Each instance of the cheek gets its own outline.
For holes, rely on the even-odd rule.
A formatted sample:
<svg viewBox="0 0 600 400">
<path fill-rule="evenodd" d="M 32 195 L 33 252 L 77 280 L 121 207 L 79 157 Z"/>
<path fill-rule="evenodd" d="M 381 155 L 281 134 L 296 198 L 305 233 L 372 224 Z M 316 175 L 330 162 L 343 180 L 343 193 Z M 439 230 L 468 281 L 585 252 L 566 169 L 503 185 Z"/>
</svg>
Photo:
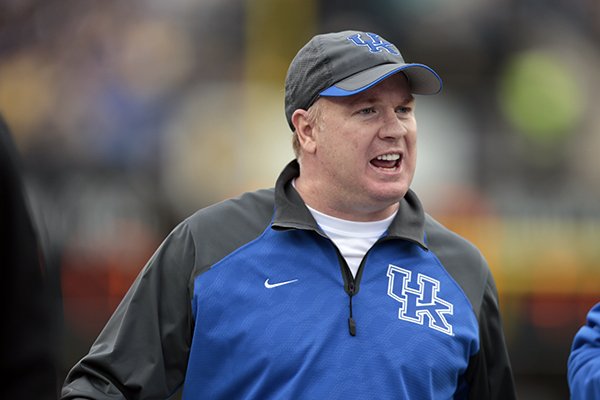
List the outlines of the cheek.
<svg viewBox="0 0 600 400">
<path fill-rule="evenodd" d="M 414 151 L 416 149 L 417 145 L 417 136 L 416 121 L 415 123 L 409 124 L 407 127 L 408 134 L 406 135 L 406 139 L 407 147 L 412 150 Z"/>
<path fill-rule="evenodd" d="M 355 158 L 355 154 L 359 151 L 361 145 L 352 134 L 353 130 L 348 128 L 346 124 L 330 124 L 324 125 L 327 129 L 322 134 L 321 140 L 320 144 L 323 152 L 327 153 L 327 157 L 337 160 L 341 162 L 349 158 Z"/>
<path fill-rule="evenodd" d="M 407 142 L 408 154 L 410 162 L 413 166 L 416 164 L 417 154 L 417 141 L 415 137 L 413 140 Z"/>
<path fill-rule="evenodd" d="M 416 153 L 417 149 L 417 139 L 416 135 L 408 139 L 407 144 L 407 145 L 409 149 L 412 153 Z"/>
<path fill-rule="evenodd" d="M 407 135 L 405 139 L 406 143 L 408 159 L 408 163 L 414 168 L 416 166 L 417 152 L 417 141 L 416 128 L 410 131 L 411 133 Z"/>
<path fill-rule="evenodd" d="M 323 168 L 330 170 L 330 169 L 337 170 L 343 165 L 345 155 L 347 155 L 348 151 L 344 143 L 339 141 L 329 136 L 318 144 L 317 153 Z"/>
</svg>

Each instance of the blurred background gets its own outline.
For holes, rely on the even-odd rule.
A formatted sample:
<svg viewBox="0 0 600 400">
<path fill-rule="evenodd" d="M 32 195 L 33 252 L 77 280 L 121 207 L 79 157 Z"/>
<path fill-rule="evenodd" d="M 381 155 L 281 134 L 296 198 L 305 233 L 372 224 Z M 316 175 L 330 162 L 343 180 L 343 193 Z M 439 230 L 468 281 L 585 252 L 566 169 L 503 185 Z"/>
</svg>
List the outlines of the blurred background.
<svg viewBox="0 0 600 400">
<path fill-rule="evenodd" d="M 293 156 L 283 109 L 283 82 L 288 65 L 298 49 L 315 33 L 352 28 L 376 32 L 399 47 L 407 61 L 429 64 L 442 76 L 445 85 L 441 95 L 418 97 L 419 161 L 414 187 L 431 214 L 479 246 L 487 258 L 498 282 L 506 335 L 521 399 L 568 399 L 565 373 L 569 347 L 589 308 L 600 299 L 600 95 L 600 3 L 596 0 L 372 0 L 368 2 L 353 0 L 0 0 L 0 112 L 8 122 L 24 163 L 26 187 L 56 296 L 56 346 L 61 381 L 70 367 L 83 356 L 141 268 L 169 231 L 196 209 L 248 190 L 272 186 L 281 169 Z"/>
</svg>

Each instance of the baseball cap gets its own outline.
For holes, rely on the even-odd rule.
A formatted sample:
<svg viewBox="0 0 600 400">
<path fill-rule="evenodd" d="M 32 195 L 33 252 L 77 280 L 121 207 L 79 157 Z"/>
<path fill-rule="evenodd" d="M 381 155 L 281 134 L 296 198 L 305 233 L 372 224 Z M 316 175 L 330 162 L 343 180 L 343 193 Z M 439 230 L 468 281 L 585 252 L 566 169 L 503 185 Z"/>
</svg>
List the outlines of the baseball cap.
<svg viewBox="0 0 600 400">
<path fill-rule="evenodd" d="M 291 118 L 295 109 L 308 109 L 320 96 L 348 96 L 356 94 L 369 88 L 391 75 L 401 71 L 407 76 L 412 94 L 438 94 L 442 88 L 442 80 L 433 69 L 423 64 L 406 63 L 398 49 L 380 36 L 373 33 L 348 30 L 346 31 L 315 35 L 296 55 L 289 66 L 285 83 L 285 112 L 289 126 L 294 130 Z"/>
</svg>

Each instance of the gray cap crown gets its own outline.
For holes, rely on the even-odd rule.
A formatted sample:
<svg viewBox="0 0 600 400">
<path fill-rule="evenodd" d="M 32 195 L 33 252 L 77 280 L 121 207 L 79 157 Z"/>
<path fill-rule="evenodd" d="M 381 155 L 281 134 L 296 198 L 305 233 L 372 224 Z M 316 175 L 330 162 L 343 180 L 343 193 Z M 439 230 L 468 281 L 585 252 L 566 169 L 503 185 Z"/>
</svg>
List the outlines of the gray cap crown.
<svg viewBox="0 0 600 400">
<path fill-rule="evenodd" d="M 319 96 L 349 96 L 365 90 L 394 73 L 402 70 L 408 78 L 412 93 L 419 94 L 436 94 L 442 89 L 442 82 L 437 73 L 427 66 L 422 64 L 406 63 L 398 49 L 392 44 L 376 34 L 353 31 L 338 32 L 316 35 L 300 50 L 292 61 L 288 70 L 285 85 L 285 112 L 290 129 L 294 129 L 290 118 L 296 109 L 308 109 Z"/>
</svg>

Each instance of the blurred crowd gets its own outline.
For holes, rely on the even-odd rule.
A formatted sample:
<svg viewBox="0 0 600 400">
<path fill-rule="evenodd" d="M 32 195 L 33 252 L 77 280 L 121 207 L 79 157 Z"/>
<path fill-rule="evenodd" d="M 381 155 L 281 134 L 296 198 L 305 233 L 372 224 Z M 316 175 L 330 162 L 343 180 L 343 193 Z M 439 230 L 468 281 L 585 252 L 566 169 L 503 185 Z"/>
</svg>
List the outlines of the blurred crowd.
<svg viewBox="0 0 600 400">
<path fill-rule="evenodd" d="M 419 161 L 414 187 L 432 214 L 477 244 L 488 259 L 498 281 L 507 338 L 522 399 L 566 398 L 565 364 L 571 341 L 591 305 L 600 300 L 600 205 L 600 114 L 597 106 L 600 87 L 600 4 L 594 0 L 491 0 L 486 2 L 427 0 L 252 0 L 45 0 L 1 0 L 0 5 L 0 112 L 8 123 L 24 163 L 27 193 L 57 297 L 56 309 L 61 375 L 86 351 L 149 256 L 175 224 L 200 207 L 255 188 L 272 186 L 281 168 L 293 157 L 289 131 L 283 113 L 283 82 L 288 64 L 296 51 L 312 34 L 349 28 L 376 32 L 398 45 L 407 61 L 417 60 L 435 68 L 445 81 L 442 96 L 418 97 Z"/>
</svg>

